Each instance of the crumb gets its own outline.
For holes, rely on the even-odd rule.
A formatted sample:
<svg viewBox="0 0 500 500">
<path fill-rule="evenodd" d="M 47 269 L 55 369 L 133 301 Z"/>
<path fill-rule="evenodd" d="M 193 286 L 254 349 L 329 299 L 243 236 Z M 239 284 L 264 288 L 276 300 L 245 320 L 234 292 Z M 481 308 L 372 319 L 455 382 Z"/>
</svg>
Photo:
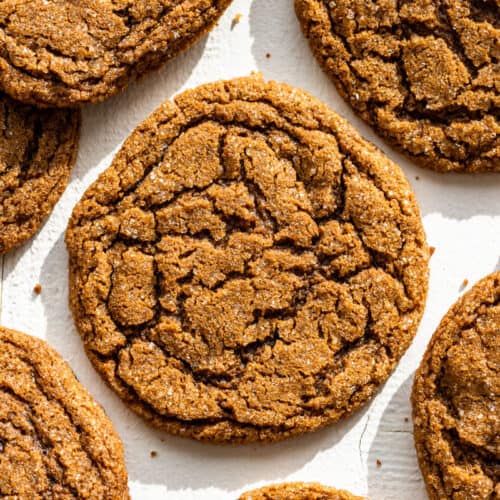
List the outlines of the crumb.
<svg viewBox="0 0 500 500">
<path fill-rule="evenodd" d="M 409 418 L 407 417 L 404 418 L 405 423 L 408 423 L 409 422 Z"/>
<path fill-rule="evenodd" d="M 421 178 L 417 175 L 415 178 L 417 181 Z"/>
<path fill-rule="evenodd" d="M 436 249 L 435 247 L 431 246 L 430 248 L 429 246 L 430 256 L 432 256 L 433 255 Z"/>
<path fill-rule="evenodd" d="M 382 462 L 378 459 L 377 458 L 376 463 L 377 468 L 380 468 L 382 466 Z"/>
<path fill-rule="evenodd" d="M 464 279 L 460 287 L 460 290 L 462 290 L 466 288 L 469 282 L 469 280 L 468 279 Z"/>
<path fill-rule="evenodd" d="M 33 292 L 38 295 L 42 292 L 42 288 L 41 283 L 40 285 L 39 283 L 35 285 L 33 289 Z"/>
<path fill-rule="evenodd" d="M 241 21 L 242 15 L 241 13 L 237 13 L 234 17 L 231 24 L 231 30 Z"/>
<path fill-rule="evenodd" d="M 270 53 L 266 53 L 266 58 L 268 58 L 268 60 L 271 56 L 271 54 Z"/>
<path fill-rule="evenodd" d="M 151 458 L 156 458 L 158 454 L 157 451 L 153 450 L 150 453 Z"/>
</svg>

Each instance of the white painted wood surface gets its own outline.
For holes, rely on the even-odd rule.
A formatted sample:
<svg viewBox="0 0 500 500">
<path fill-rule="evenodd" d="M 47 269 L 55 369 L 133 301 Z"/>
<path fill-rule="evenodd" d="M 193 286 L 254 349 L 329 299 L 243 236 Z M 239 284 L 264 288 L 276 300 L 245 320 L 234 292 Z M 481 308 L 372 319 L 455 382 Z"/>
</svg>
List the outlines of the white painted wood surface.
<svg viewBox="0 0 500 500">
<path fill-rule="evenodd" d="M 46 339 L 65 357 L 81 380 L 104 406 L 124 441 L 132 499 L 235 499 L 241 491 L 271 482 L 290 480 L 319 481 L 379 500 L 404 499 L 420 500 L 426 498 L 412 443 L 411 411 L 408 399 L 413 374 L 428 341 L 440 319 L 462 291 L 462 280 L 469 279 L 469 285 L 500 266 L 500 175 L 441 175 L 420 169 L 392 150 L 352 113 L 312 58 L 294 15 L 292 0 L 235 0 L 215 30 L 190 50 L 153 75 L 130 87 L 127 92 L 102 104 L 85 108 L 80 151 L 68 188 L 48 221 L 36 237 L 3 259 L 0 294 L 0 323 Z M 67 305 L 67 256 L 63 240 L 66 223 L 73 207 L 87 187 L 110 162 L 123 141 L 137 124 L 147 116 L 162 102 L 184 89 L 217 79 L 245 75 L 254 70 L 261 71 L 266 78 L 284 81 L 310 91 L 351 121 L 365 137 L 373 141 L 404 169 L 418 196 L 429 243 L 437 248 L 432 260 L 430 287 L 426 312 L 416 339 L 393 375 L 373 402 L 348 420 L 315 433 L 270 446 L 221 447 L 201 444 L 169 436 L 148 427 L 127 409 L 99 378 L 85 356 Z M 43 285 L 42 295 L 36 296 L 32 291 L 36 282 Z M 232 21 L 237 12 L 242 14 L 240 22 L 231 29 Z M 152 450 L 157 451 L 157 458 L 149 457 Z"/>
</svg>

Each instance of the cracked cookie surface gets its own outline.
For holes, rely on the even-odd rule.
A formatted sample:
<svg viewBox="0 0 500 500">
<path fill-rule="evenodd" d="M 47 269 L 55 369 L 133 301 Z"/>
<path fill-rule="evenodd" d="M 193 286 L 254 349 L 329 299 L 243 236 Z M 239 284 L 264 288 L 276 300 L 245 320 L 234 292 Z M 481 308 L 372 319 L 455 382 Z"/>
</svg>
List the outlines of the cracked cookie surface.
<svg viewBox="0 0 500 500">
<path fill-rule="evenodd" d="M 495 272 L 482 280 L 460 298 L 443 319 L 431 340 L 415 378 L 412 396 L 415 444 L 420 465 L 431 499 L 465 499 L 494 500 L 500 498 L 500 290 L 500 272 Z"/>
<path fill-rule="evenodd" d="M 295 8 L 304 33 L 319 63 L 334 82 L 339 92 L 359 115 L 383 137 L 422 166 L 439 171 L 462 171 L 467 172 L 500 171 L 500 4 L 498 0 L 334 0 L 295 0 Z"/>
<path fill-rule="evenodd" d="M 324 486 L 316 483 L 286 483 L 273 485 L 250 491 L 243 494 L 239 497 L 239 500 L 363 500 L 363 498 L 352 494 L 343 490 L 337 490 L 331 487 Z"/>
<path fill-rule="evenodd" d="M 52 210 L 65 188 L 77 154 L 80 124 L 80 110 L 46 110 L 40 111 L 30 106 L 21 104 L 0 93 L 0 255 L 23 243 L 37 231 Z"/>
<path fill-rule="evenodd" d="M 232 0 L 86 0 L 77 2 L 69 0 L 0 0 L 0 88 L 19 101 L 39 105 L 61 107 L 74 106 L 82 103 L 101 101 L 123 90 L 129 81 L 153 70 L 191 45 L 211 28 Z"/>
<path fill-rule="evenodd" d="M 65 236 L 70 258 L 70 304 L 89 358 L 108 383 L 132 408 L 155 425 L 173 433 L 216 442 L 270 441 L 311 430 L 346 416 L 370 398 L 389 375 L 414 336 L 423 310 L 427 287 L 428 251 L 415 198 L 402 172 L 375 147 L 360 137 L 346 121 L 304 91 L 253 77 L 205 85 L 179 95 L 173 102 L 166 102 L 134 131 L 111 165 L 87 191 L 75 208 Z"/>
<path fill-rule="evenodd" d="M 129 498 L 122 444 L 104 411 L 77 380 L 70 368 L 52 348 L 43 341 L 19 332 L 0 327 L 0 497 L 39 500 L 53 498 L 81 498 L 115 500 L 125 500 Z"/>
</svg>

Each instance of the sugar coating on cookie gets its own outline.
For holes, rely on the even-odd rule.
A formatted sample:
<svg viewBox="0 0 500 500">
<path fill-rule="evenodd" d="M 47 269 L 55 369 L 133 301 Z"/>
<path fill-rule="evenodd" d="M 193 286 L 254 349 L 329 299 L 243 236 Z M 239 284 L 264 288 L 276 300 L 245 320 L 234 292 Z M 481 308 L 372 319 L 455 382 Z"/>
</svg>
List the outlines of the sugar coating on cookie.
<svg viewBox="0 0 500 500">
<path fill-rule="evenodd" d="M 39 110 L 28 105 L 23 105 L 0 93 L 0 255 L 23 243 L 37 231 L 51 211 L 64 190 L 77 155 L 80 123 L 80 110 Z"/>
<path fill-rule="evenodd" d="M 482 280 L 460 298 L 443 319 L 433 336 L 415 377 L 412 396 L 415 443 L 420 466 L 431 499 L 470 499 L 493 500 L 500 496 L 500 481 L 498 473 L 500 464 L 500 273 L 496 271 Z"/>
<path fill-rule="evenodd" d="M 239 500 L 363 500 L 363 498 L 352 494 L 344 490 L 338 490 L 334 488 L 315 483 L 304 483 L 297 482 L 291 483 L 276 484 L 264 487 L 244 493 L 239 498 Z"/>
<path fill-rule="evenodd" d="M 43 341 L 19 332 L 0 327 L 0 497 L 5 498 L 33 499 L 52 498 L 81 498 L 115 500 L 125 500 L 129 498 L 122 443 L 116 434 L 112 424 L 102 409 L 76 379 L 70 368 L 53 349 Z"/>
<path fill-rule="evenodd" d="M 301 90 L 254 77 L 205 85 L 179 95 L 173 102 L 166 102 L 134 131 L 111 165 L 87 191 L 74 210 L 65 236 L 70 258 L 70 290 L 73 315 L 89 357 L 106 381 L 132 408 L 155 425 L 173 433 L 216 442 L 271 441 L 318 428 L 352 412 L 370 398 L 389 375 L 414 336 L 422 314 L 427 288 L 428 250 L 415 198 L 401 170 L 329 108 Z"/>
<path fill-rule="evenodd" d="M 339 92 L 360 116 L 373 126 L 378 133 L 421 165 L 439 171 L 462 171 L 467 172 L 500 171 L 500 44 L 500 4 L 494 0 L 408 0 L 403 2 L 362 0 L 295 0 L 295 8 L 303 30 L 319 63 L 334 82 Z"/>
<path fill-rule="evenodd" d="M 190 46 L 211 28 L 232 0 L 106 0 L 77 2 L 66 0 L 0 0 L 0 88 L 18 100 L 32 104 L 61 107 L 74 106 L 82 103 L 102 101 L 124 89 L 130 80 L 150 72 Z"/>
</svg>

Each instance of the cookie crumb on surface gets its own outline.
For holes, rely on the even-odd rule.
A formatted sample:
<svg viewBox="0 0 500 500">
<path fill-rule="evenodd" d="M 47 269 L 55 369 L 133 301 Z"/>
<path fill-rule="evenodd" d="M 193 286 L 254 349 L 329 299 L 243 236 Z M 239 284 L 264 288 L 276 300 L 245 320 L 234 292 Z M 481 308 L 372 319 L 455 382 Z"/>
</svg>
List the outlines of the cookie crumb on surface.
<svg viewBox="0 0 500 500">
<path fill-rule="evenodd" d="M 151 458 L 156 458 L 158 455 L 157 451 L 153 450 L 150 453 Z"/>
<path fill-rule="evenodd" d="M 41 294 L 42 290 L 42 288 L 41 284 L 38 283 L 34 286 L 33 291 L 34 293 L 38 295 Z"/>
<path fill-rule="evenodd" d="M 377 468 L 380 468 L 382 466 L 382 462 L 378 459 L 377 458 L 376 463 Z"/>
<path fill-rule="evenodd" d="M 434 246 L 430 246 L 429 249 L 430 255 L 431 257 L 434 253 L 436 249 Z"/>
<path fill-rule="evenodd" d="M 461 282 L 460 290 L 462 290 L 466 288 L 469 282 L 469 280 L 468 279 L 464 279 L 462 283 Z"/>
<path fill-rule="evenodd" d="M 271 54 L 270 53 L 266 53 L 266 57 L 267 59 L 271 58 Z"/>
<path fill-rule="evenodd" d="M 405 417 L 404 420 L 405 423 L 408 423 L 409 422 L 409 418 L 407 417 Z"/>
<path fill-rule="evenodd" d="M 240 22 L 242 18 L 242 14 L 241 13 L 237 13 L 233 18 L 231 25 L 231 30 Z"/>
</svg>

